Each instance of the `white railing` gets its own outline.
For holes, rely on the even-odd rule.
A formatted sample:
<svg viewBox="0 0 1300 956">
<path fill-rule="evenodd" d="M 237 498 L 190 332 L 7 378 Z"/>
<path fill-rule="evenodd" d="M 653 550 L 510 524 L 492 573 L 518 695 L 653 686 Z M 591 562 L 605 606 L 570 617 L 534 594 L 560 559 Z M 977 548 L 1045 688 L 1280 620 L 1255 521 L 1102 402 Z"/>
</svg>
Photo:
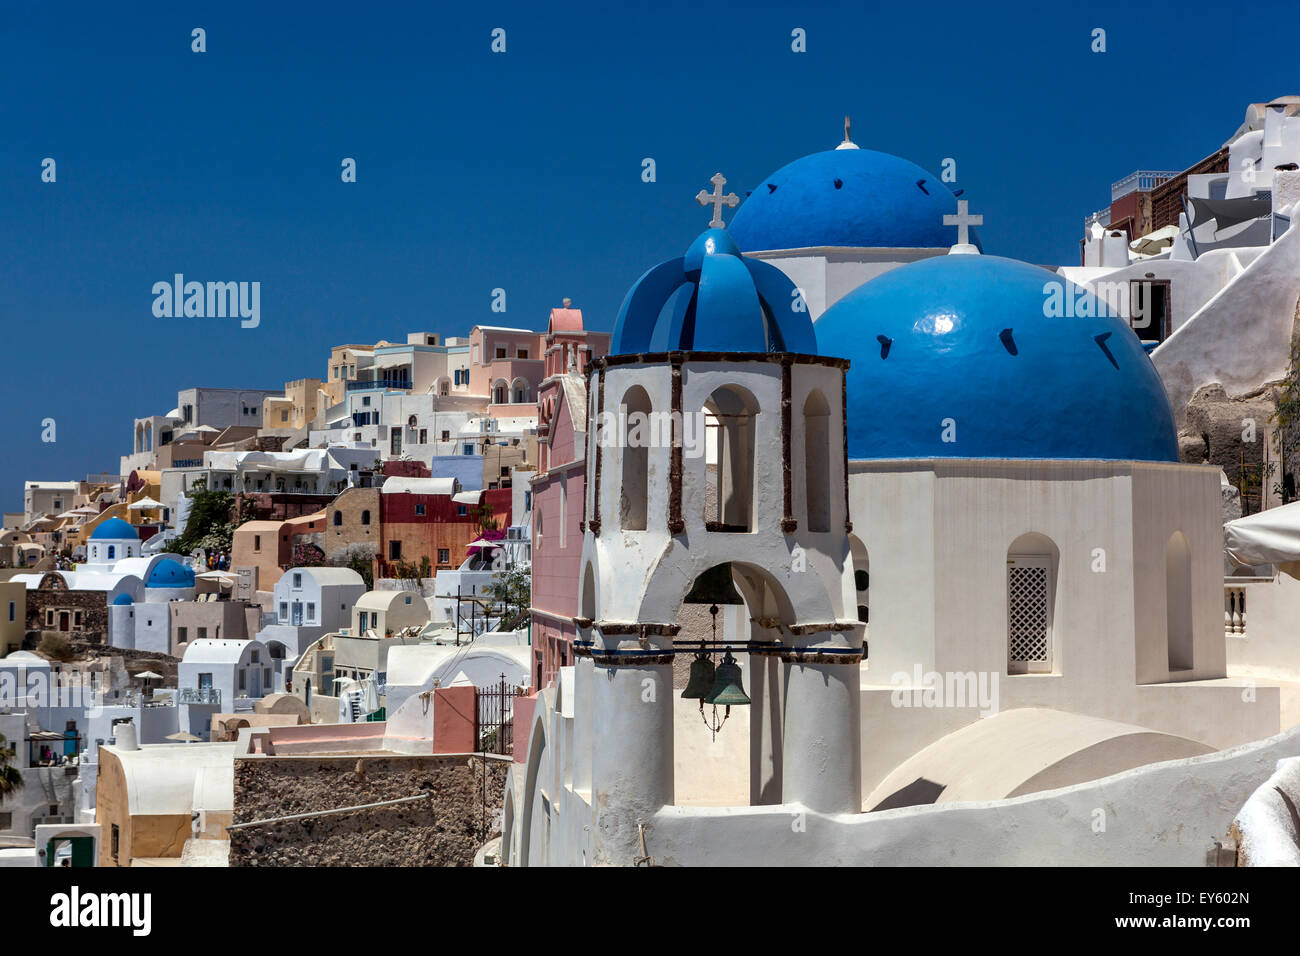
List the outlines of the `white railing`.
<svg viewBox="0 0 1300 956">
<path fill-rule="evenodd" d="M 1225 633 L 1226 637 L 1244 638 L 1246 634 L 1246 590 L 1244 585 L 1231 583 L 1224 581 Z"/>
</svg>

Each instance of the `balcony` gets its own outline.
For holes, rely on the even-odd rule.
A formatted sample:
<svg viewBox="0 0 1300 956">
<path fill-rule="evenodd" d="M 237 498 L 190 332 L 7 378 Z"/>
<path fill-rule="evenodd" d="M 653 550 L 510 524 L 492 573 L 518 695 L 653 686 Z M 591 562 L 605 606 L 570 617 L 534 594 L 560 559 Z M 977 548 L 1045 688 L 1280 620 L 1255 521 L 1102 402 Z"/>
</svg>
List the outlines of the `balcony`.
<svg viewBox="0 0 1300 956">
<path fill-rule="evenodd" d="M 221 691 L 217 688 L 184 688 L 179 691 L 179 703 L 186 704 L 200 704 L 221 705 Z"/>
<path fill-rule="evenodd" d="M 347 381 L 346 386 L 346 391 L 381 390 L 410 391 L 413 387 L 412 380 L 405 378 L 377 378 L 379 379 Z"/>
<path fill-rule="evenodd" d="M 1174 171 L 1138 170 L 1111 185 L 1112 202 L 1132 192 L 1150 192 L 1157 186 L 1179 175 L 1181 171 Z"/>
</svg>

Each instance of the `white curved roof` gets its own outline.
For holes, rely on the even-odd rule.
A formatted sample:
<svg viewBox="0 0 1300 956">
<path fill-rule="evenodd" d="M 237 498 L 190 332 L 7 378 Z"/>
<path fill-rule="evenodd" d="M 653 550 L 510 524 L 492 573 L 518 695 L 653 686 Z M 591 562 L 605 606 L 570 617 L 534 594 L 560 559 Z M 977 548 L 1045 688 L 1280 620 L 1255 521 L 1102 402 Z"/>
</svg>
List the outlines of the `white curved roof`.
<svg viewBox="0 0 1300 956">
<path fill-rule="evenodd" d="M 504 672 L 508 685 L 527 680 L 531 668 L 530 649 L 526 647 L 485 647 L 474 644 L 465 646 L 415 644 L 390 648 L 388 657 L 387 686 L 417 687 L 428 690 L 436 679 L 442 687 L 449 686 L 463 671 L 480 687 L 495 684 Z"/>
<path fill-rule="evenodd" d="M 355 608 L 365 610 L 387 610 L 397 604 L 405 604 L 405 600 L 397 600 L 401 598 L 410 597 L 413 604 L 417 600 L 424 601 L 423 597 L 418 591 L 402 590 L 367 591 L 354 604 Z"/>
<path fill-rule="evenodd" d="M 130 815 L 175 815 L 200 810 L 221 812 L 233 810 L 233 763 L 236 742 L 216 743 L 184 743 L 143 745 L 137 750 L 110 749 L 122 765 L 125 780 Z"/>
<path fill-rule="evenodd" d="M 452 495 L 460 490 L 460 481 L 454 477 L 421 478 L 393 477 L 386 480 L 381 488 L 381 493 L 386 494 L 406 493 L 428 495 Z"/>
<path fill-rule="evenodd" d="M 299 567 L 288 570 L 280 580 L 288 587 L 294 573 L 301 573 L 309 576 L 322 586 L 337 585 L 358 585 L 364 587 L 364 579 L 355 571 L 349 568 L 317 567 Z"/>
<path fill-rule="evenodd" d="M 197 639 L 188 643 L 182 662 L 188 664 L 211 663 L 238 663 L 242 658 L 245 649 L 254 642 L 249 640 L 203 639 Z"/>
</svg>

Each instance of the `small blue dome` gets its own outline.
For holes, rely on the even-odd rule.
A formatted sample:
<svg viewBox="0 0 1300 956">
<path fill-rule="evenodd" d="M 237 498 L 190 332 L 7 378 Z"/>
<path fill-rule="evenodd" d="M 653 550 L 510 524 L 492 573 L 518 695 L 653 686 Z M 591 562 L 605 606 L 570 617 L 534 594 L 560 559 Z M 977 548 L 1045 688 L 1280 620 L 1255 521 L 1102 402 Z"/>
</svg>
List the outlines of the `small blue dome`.
<svg viewBox="0 0 1300 956">
<path fill-rule="evenodd" d="M 946 248 L 958 243 L 958 227 L 943 225 L 943 216 L 958 213 L 955 193 L 937 177 L 905 159 L 872 150 L 843 147 L 802 157 L 776 171 L 755 188 L 734 216 L 729 229 L 740 249 L 747 252 L 818 247 Z M 981 246 L 972 229 L 970 243 Z"/>
<path fill-rule="evenodd" d="M 139 541 L 138 533 L 132 525 L 122 519 L 114 517 L 108 519 L 97 526 L 91 536 L 91 540 L 124 540 Z"/>
<path fill-rule="evenodd" d="M 113 605 L 133 605 L 134 602 L 130 594 L 125 593 L 121 593 L 112 601 Z"/>
<path fill-rule="evenodd" d="M 154 567 L 148 579 L 146 587 L 151 588 L 190 588 L 195 586 L 195 575 L 193 571 L 172 559 L 162 559 Z"/>
<path fill-rule="evenodd" d="M 1135 333 L 1093 295 L 1045 269 L 1008 259 L 978 255 L 945 255 L 895 268 L 859 287 L 818 318 L 817 335 L 823 354 L 850 359 L 847 381 L 849 456 L 854 459 L 936 458 L 1080 459 L 1178 461 L 1174 415 L 1160 378 Z"/>
<path fill-rule="evenodd" d="M 782 271 L 767 263 L 742 256 L 734 241 L 724 229 L 711 228 L 696 238 L 684 256 L 662 263 L 646 272 L 634 285 L 623 302 L 614 327 L 610 355 L 629 354 L 657 351 L 791 352 L 816 354 L 816 340 L 806 307 L 795 285 Z"/>
</svg>

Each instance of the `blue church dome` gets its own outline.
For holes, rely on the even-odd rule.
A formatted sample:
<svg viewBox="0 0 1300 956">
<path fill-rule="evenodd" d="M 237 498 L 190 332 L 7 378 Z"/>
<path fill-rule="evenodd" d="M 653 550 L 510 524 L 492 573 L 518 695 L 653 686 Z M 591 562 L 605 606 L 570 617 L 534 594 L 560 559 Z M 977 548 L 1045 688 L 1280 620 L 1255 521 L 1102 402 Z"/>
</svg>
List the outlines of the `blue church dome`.
<svg viewBox="0 0 1300 956">
<path fill-rule="evenodd" d="M 91 536 L 91 540 L 129 540 L 134 541 L 138 540 L 138 533 L 134 527 L 123 519 L 113 517 L 103 522 L 97 526 Z"/>
<path fill-rule="evenodd" d="M 709 228 L 695 240 L 684 256 L 661 263 L 642 275 L 627 294 L 614 325 L 610 355 L 665 351 L 788 352 L 816 354 L 816 340 L 805 304 L 793 282 L 782 271 L 765 262 L 744 257 L 725 229 Z"/>
<path fill-rule="evenodd" d="M 134 602 L 130 594 L 125 593 L 121 593 L 112 601 L 113 605 L 132 605 Z"/>
<path fill-rule="evenodd" d="M 195 586 L 195 575 L 193 571 L 172 559 L 162 559 L 154 567 L 145 586 L 149 588 L 190 588 Z"/>
<path fill-rule="evenodd" d="M 855 290 L 818 318 L 817 335 L 823 354 L 851 359 L 847 377 L 849 457 L 855 459 L 928 458 L 1080 459 L 1178 461 L 1174 416 L 1162 382 L 1134 332 L 1093 295 L 1045 269 L 1008 259 L 978 255 L 948 255 L 930 258 L 891 270 Z"/>
<path fill-rule="evenodd" d="M 958 213 L 956 197 L 948 185 L 916 164 L 886 153 L 852 147 L 813 153 L 782 167 L 760 183 L 734 216 L 729 229 L 740 249 L 746 252 L 817 247 L 947 248 L 958 242 L 958 226 L 942 224 L 945 215 Z M 982 248 L 972 229 L 970 243 Z"/>
</svg>

